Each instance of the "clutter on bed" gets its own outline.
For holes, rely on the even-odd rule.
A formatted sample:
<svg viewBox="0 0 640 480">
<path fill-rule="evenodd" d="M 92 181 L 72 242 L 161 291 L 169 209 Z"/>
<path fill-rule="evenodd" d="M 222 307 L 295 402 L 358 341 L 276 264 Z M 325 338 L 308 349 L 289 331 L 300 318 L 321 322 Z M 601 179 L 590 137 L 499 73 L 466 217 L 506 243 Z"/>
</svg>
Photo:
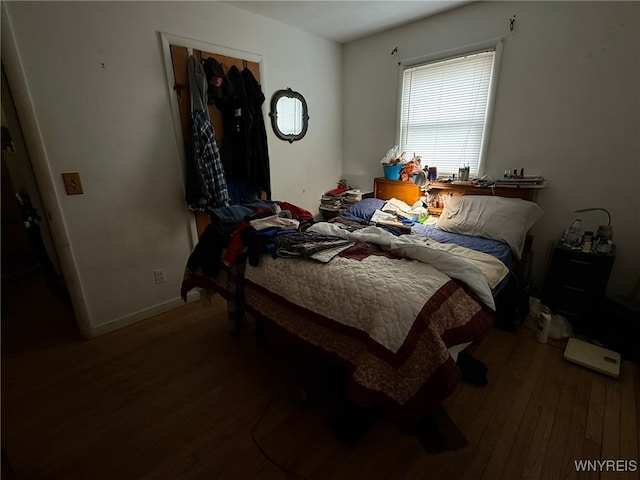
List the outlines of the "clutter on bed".
<svg viewBox="0 0 640 480">
<path fill-rule="evenodd" d="M 514 297 L 515 301 L 501 299 L 499 304 L 502 306 L 498 313 L 500 318 L 510 325 L 519 323 L 528 309 L 520 307 L 520 293 L 514 294 L 519 287 L 515 286 L 507 287 L 519 273 L 518 269 L 510 276 L 506 274 L 516 266 L 516 257 L 512 252 L 511 247 L 504 241 L 444 231 L 437 228 L 436 219 L 429 216 L 424 223 L 407 218 L 413 213 L 423 220 L 424 209 L 417 203 L 417 212 L 404 202 L 393 199 L 387 201 L 374 198 L 369 198 L 356 203 L 330 222 L 340 223 L 351 229 L 372 225 L 377 225 L 395 235 L 411 234 L 423 239 L 433 248 L 447 248 L 453 254 L 461 255 L 471 262 L 475 262 L 484 273 L 495 297 L 505 291 Z M 498 272 L 498 283 L 489 278 L 490 272 Z M 493 258 L 497 258 L 498 265 L 491 266 Z M 492 257 L 488 260 L 481 258 L 483 254 Z M 513 321 L 517 316 L 518 322 Z"/>
<path fill-rule="evenodd" d="M 432 182 L 425 184 L 426 194 L 421 197 L 420 188 L 408 182 L 397 182 L 376 178 L 374 181 L 375 197 L 383 201 L 393 197 L 400 198 L 394 193 L 398 192 L 404 195 L 402 199 L 410 203 L 420 199 L 427 207 L 431 218 L 425 225 L 416 224 L 412 226 L 411 233 L 432 238 L 437 241 L 448 242 L 475 249 L 475 242 L 484 242 L 489 239 L 467 234 L 457 234 L 440 230 L 435 226 L 429 225 L 433 218 L 438 218 L 442 211 L 447 198 L 473 195 L 498 196 L 535 202 L 539 190 L 546 187 L 546 183 L 530 186 L 494 187 L 492 180 L 488 187 L 478 181 L 478 185 L 456 185 L 450 182 Z M 490 251 L 484 251 L 497 257 L 511 269 L 511 274 L 495 288 L 497 311 L 496 326 L 512 331 L 519 327 L 528 311 L 528 287 L 532 255 L 530 249 L 531 237 L 526 235 L 521 258 L 511 252 L 511 247 L 502 241 L 490 246 Z M 446 234 L 458 237 L 441 239 L 441 235 Z M 407 188 L 413 186 L 415 192 Z M 500 250 L 506 253 L 500 254 Z"/>
<path fill-rule="evenodd" d="M 412 235 L 396 236 L 373 225 L 351 230 L 339 224 L 310 221 L 310 213 L 289 204 L 273 202 L 265 205 L 241 206 L 243 217 L 229 215 L 235 211 L 214 212 L 213 221 L 188 259 L 181 294 L 185 297 L 190 288 L 203 288 L 218 292 L 227 298 L 230 318 L 236 329 L 246 325 L 245 313 L 287 332 L 308 347 L 318 349 L 347 368 L 351 376 L 349 395 L 359 403 L 388 408 L 406 418 L 420 419 L 451 392 L 460 379 L 460 372 L 448 348 L 478 340 L 492 326 L 494 301 L 488 281 L 481 267 L 450 251 Z M 398 202 L 380 202 L 375 199 L 365 199 L 348 207 L 348 212 L 371 217 L 389 203 L 389 210 L 406 214 L 408 206 Z M 293 219 L 300 223 L 294 230 Z"/>
<path fill-rule="evenodd" d="M 341 218 L 351 222 L 356 222 L 365 225 L 375 225 L 383 227 L 394 227 L 402 229 L 407 234 L 415 223 L 425 223 L 429 218 L 428 212 L 421 201 L 416 202 L 412 207 L 402 201 L 394 198 L 387 201 L 383 201 L 379 199 L 370 198 L 354 203 L 351 207 L 340 214 Z M 391 230 L 392 233 L 402 233 L 404 232 L 395 232 Z"/>
<path fill-rule="evenodd" d="M 393 198 L 385 203 L 381 209 L 377 209 L 371 216 L 369 223 L 376 225 L 387 225 L 399 227 L 403 227 L 408 229 L 416 223 L 424 223 L 429 217 L 428 212 L 420 200 L 411 206 L 400 200 Z"/>
<path fill-rule="evenodd" d="M 340 215 L 348 220 L 360 223 L 369 224 L 371 218 L 375 211 L 382 208 L 386 202 L 383 200 L 376 198 L 366 198 L 352 205 Z"/>
<path fill-rule="evenodd" d="M 473 236 L 459 234 L 438 230 L 434 224 L 428 224 L 429 217 L 426 209 L 419 201 L 412 207 L 396 199 L 385 201 L 378 199 L 367 199 L 353 205 L 348 211 L 341 214 L 341 219 L 363 225 L 375 225 L 385 228 L 393 234 L 412 234 L 423 239 L 431 248 L 444 249 L 453 255 L 457 255 L 478 266 L 483 272 L 492 290 L 496 293 L 502 288 L 502 284 L 513 264 L 513 257 L 509 245 L 501 241 Z"/>
</svg>

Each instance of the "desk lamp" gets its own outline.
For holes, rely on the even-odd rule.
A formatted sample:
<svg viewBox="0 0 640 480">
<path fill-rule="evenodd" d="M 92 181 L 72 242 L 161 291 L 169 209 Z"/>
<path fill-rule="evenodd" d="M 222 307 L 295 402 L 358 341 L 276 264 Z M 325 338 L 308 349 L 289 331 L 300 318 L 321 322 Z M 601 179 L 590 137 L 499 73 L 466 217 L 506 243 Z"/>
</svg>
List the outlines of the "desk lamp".
<svg viewBox="0 0 640 480">
<path fill-rule="evenodd" d="M 416 185 L 418 185 L 421 189 L 427 182 L 427 175 L 426 170 L 427 172 L 428 167 L 424 167 L 416 176 L 414 181 Z"/>
</svg>

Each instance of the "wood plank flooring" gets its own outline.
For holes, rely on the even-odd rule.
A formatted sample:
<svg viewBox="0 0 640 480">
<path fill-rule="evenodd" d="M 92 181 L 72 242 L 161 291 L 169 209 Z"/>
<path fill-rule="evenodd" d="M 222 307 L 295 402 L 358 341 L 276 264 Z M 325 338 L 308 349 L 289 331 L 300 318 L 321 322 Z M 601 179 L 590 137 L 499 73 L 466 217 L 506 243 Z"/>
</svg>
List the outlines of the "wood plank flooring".
<svg viewBox="0 0 640 480">
<path fill-rule="evenodd" d="M 2 368 L 2 447 L 17 479 L 152 479 L 156 478 L 255 479 L 517 479 L 640 478 L 639 472 L 576 472 L 574 460 L 639 460 L 640 369 L 636 363 L 624 362 L 618 381 L 562 360 L 563 342 L 537 343 L 525 327 L 515 334 L 493 330 L 473 351 L 489 368 L 489 385 L 483 388 L 461 384 L 444 406 L 470 442 L 459 451 L 434 453 L 425 449 L 414 432 L 401 429 L 392 420 L 380 417 L 354 446 L 336 439 L 334 407 L 329 387 L 306 403 L 300 401 L 302 367 L 295 357 L 272 343 L 259 349 L 251 329 L 236 338 L 230 335 L 223 302 L 217 296 L 209 306 L 199 301 L 93 340 L 81 340 L 73 328 L 70 311 L 45 291 L 35 300 L 33 288 L 23 300 L 14 293 L 3 307 Z M 265 457 L 252 439 L 252 432 L 261 449 L 281 468 Z"/>
</svg>

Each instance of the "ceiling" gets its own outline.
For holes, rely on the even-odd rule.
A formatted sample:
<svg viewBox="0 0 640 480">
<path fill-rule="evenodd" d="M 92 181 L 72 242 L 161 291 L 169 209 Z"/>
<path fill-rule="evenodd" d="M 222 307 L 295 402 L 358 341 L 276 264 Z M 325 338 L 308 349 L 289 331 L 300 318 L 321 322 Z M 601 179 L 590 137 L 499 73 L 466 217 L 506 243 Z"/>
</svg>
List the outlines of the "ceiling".
<svg viewBox="0 0 640 480">
<path fill-rule="evenodd" d="M 471 2 L 465 1 L 328 1 L 230 1 L 224 2 L 231 5 L 340 43 L 345 43 L 448 10 Z"/>
</svg>

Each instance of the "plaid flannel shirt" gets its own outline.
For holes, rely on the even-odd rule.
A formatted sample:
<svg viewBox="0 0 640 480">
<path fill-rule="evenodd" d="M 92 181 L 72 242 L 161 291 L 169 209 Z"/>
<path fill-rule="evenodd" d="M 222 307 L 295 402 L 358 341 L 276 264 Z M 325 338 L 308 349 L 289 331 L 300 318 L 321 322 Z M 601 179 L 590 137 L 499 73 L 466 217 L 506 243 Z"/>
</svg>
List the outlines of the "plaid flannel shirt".
<svg viewBox="0 0 640 480">
<path fill-rule="evenodd" d="M 221 161 L 219 149 L 215 138 L 215 134 L 207 113 L 202 110 L 193 110 L 192 116 L 193 161 L 197 174 L 199 196 L 190 202 L 189 209 L 200 212 L 209 212 L 215 208 L 229 206 L 230 200 L 223 166 Z"/>
</svg>

